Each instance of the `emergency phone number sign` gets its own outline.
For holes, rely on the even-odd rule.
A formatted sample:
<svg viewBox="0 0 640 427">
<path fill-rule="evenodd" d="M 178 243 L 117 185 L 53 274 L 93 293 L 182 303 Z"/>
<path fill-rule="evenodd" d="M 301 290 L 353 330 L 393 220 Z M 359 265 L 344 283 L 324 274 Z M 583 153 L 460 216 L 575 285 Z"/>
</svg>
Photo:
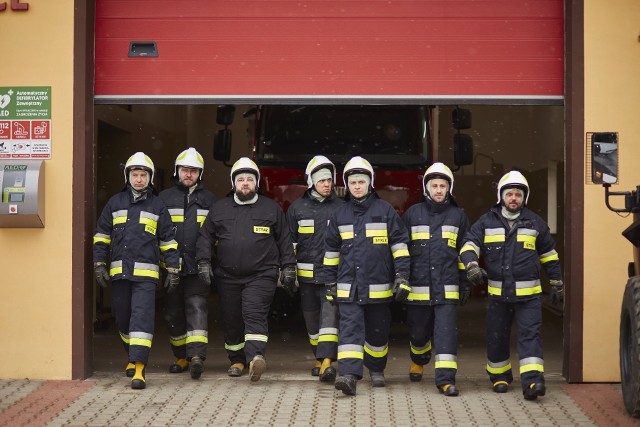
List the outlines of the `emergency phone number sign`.
<svg viewBox="0 0 640 427">
<path fill-rule="evenodd" d="M 0 87 L 0 159 L 51 159 L 51 87 Z"/>
</svg>

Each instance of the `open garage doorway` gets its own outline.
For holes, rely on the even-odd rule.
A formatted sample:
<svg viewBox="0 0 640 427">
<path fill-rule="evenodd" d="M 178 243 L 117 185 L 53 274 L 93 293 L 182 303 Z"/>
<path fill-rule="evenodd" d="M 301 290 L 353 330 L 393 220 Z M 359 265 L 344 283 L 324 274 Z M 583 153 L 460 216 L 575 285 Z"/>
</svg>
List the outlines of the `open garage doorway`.
<svg viewBox="0 0 640 427">
<path fill-rule="evenodd" d="M 562 262 L 564 251 L 564 110 L 562 106 L 529 106 L 459 105 L 472 111 L 472 127 L 462 131 L 472 137 L 474 149 L 473 163 L 456 171 L 455 196 L 459 205 L 464 208 L 472 223 L 496 202 L 496 184 L 503 173 L 513 168 L 523 171 L 531 186 L 530 207 L 549 223 Z M 118 105 L 95 106 L 95 122 L 96 219 L 109 197 L 124 188 L 123 166 L 128 157 L 136 151 L 143 151 L 153 159 L 156 169 L 155 185 L 158 190 L 170 187 L 176 155 L 187 147 L 195 147 L 205 158 L 204 185 L 220 199 L 230 190 L 229 167 L 213 158 L 213 142 L 217 131 L 224 127 L 216 123 L 217 105 Z M 301 312 L 279 292 L 273 310 L 267 358 L 279 361 L 270 365 L 270 372 L 298 370 L 306 374 L 314 364 Z M 484 324 L 486 289 L 475 289 L 470 303 L 459 310 L 459 375 L 485 375 Z M 94 369 L 99 372 L 124 370 L 126 358 L 111 315 L 108 291 L 98 290 L 95 305 Z M 543 277 L 544 307 L 543 312 L 546 374 L 561 375 L 563 344 L 562 330 L 563 312 L 548 303 L 546 277 Z M 446 105 L 432 109 L 433 159 L 453 166 L 453 140 L 455 131 L 451 124 L 452 112 L 457 106 Z M 206 369 L 220 373 L 225 372 L 228 366 L 220 324 L 217 294 L 213 291 L 210 300 L 208 360 Z M 235 120 L 230 127 L 233 137 L 231 160 L 253 154 L 253 120 L 250 114 L 244 117 L 244 113 L 253 109 L 253 105 L 236 105 Z M 166 373 L 173 360 L 162 313 L 162 290 L 157 297 L 156 328 L 148 371 Z M 388 374 L 406 376 L 410 364 L 407 328 L 401 319 L 394 323 L 389 350 Z M 426 375 L 433 375 L 433 368 L 427 368 Z M 512 355 L 517 355 L 514 341 Z M 318 153 L 308 152 L 309 158 Z"/>
</svg>

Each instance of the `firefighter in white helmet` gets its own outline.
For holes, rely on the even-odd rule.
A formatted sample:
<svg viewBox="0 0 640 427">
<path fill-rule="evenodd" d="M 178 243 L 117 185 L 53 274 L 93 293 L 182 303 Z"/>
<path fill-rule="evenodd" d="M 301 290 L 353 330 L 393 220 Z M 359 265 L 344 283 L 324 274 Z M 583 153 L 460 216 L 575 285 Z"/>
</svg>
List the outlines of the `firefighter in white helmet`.
<svg viewBox="0 0 640 427">
<path fill-rule="evenodd" d="M 435 358 L 435 382 L 439 391 L 447 396 L 457 396 L 459 391 L 455 381 L 457 369 L 457 305 L 465 304 L 470 294 L 470 287 L 458 255 L 462 245 L 462 239 L 469 227 L 468 219 L 463 210 L 458 207 L 453 197 L 454 178 L 450 169 L 442 163 L 435 163 L 426 170 L 423 180 L 424 201 L 410 207 L 404 214 L 402 219 L 409 231 L 410 239 L 411 270 L 410 281 L 413 289 L 405 302 L 407 306 L 407 324 L 409 329 L 411 366 L 409 371 L 411 381 L 418 381 L 422 379 L 424 366 L 431 360 L 432 346 L 431 338 L 433 335 Z"/>
<path fill-rule="evenodd" d="M 517 323 L 517 345 L 519 356 L 519 370 L 524 398 L 529 401 L 545 395 L 543 345 L 540 330 L 542 324 L 540 266 L 544 268 L 550 279 L 552 304 L 563 303 L 563 284 L 560 264 L 554 241 L 544 220 L 527 207 L 530 191 L 526 178 L 519 171 L 510 171 L 500 179 L 497 189 L 497 204 L 487 213 L 481 216 L 466 235 L 460 257 L 467 270 L 467 276 L 472 283 L 479 284 L 488 279 L 488 304 L 486 321 L 487 339 L 487 370 L 495 393 L 506 393 L 513 378 L 510 351 L 510 334 L 514 316 Z M 485 260 L 486 272 L 477 264 L 480 256 Z"/>
<path fill-rule="evenodd" d="M 410 265 L 408 248 L 409 238 L 405 227 L 392 205 L 379 198 L 374 189 L 374 171 L 367 159 L 357 156 L 347 162 L 344 169 L 343 178 L 347 191 L 348 201 L 333 213 L 326 231 L 324 263 L 327 299 L 337 302 L 339 308 L 338 375 L 334 387 L 348 395 L 356 395 L 356 382 L 363 377 L 363 365 L 369 369 L 373 387 L 385 387 L 384 370 L 386 366 L 391 319 L 390 302 L 394 299 L 400 302 L 407 298 L 411 289 L 408 282 Z"/>
<path fill-rule="evenodd" d="M 201 281 L 198 275 L 198 266 L 196 260 L 196 243 L 200 228 L 215 201 L 215 196 L 203 187 L 202 180 L 204 169 L 204 160 L 195 148 L 191 147 L 178 154 L 174 164 L 174 173 L 172 179 L 174 186 L 161 192 L 160 197 L 167 207 L 175 227 L 181 262 L 180 271 L 180 284 L 165 295 L 165 316 L 170 336 L 170 345 L 176 360 L 169 368 L 170 373 L 180 373 L 189 369 L 192 379 L 199 379 L 204 369 L 203 363 L 206 358 L 206 349 L 208 341 L 208 305 L 209 285 Z"/>
<path fill-rule="evenodd" d="M 241 376 L 247 364 L 251 381 L 258 381 L 266 368 L 265 354 L 268 337 L 268 314 L 276 289 L 279 269 L 284 287 L 290 290 L 295 288 L 296 277 L 295 260 L 291 238 L 284 213 L 277 203 L 259 193 L 260 170 L 250 158 L 242 157 L 234 164 L 230 174 L 232 189 L 228 196 L 215 203 L 202 227 L 198 238 L 196 256 L 201 279 L 206 282 L 214 280 L 220 296 L 225 346 L 231 365 L 227 373 L 234 377 Z M 214 247 L 217 261 L 213 273 L 210 261 L 211 254 Z"/>
<path fill-rule="evenodd" d="M 313 376 L 318 376 L 321 381 L 334 383 L 337 370 L 330 364 L 337 359 L 338 319 L 337 307 L 325 299 L 323 264 L 325 231 L 331 214 L 345 202 L 335 194 L 336 172 L 335 165 L 325 156 L 317 155 L 310 160 L 305 170 L 308 189 L 301 197 L 293 202 L 286 212 L 297 261 L 297 275 L 300 286 L 301 306 L 311 347 L 316 360 L 311 372 Z"/>
<path fill-rule="evenodd" d="M 124 172 L 126 186 L 123 191 L 110 198 L 99 217 L 93 241 L 93 256 L 95 277 L 98 284 L 105 288 L 111 281 L 111 305 L 123 345 L 128 354 L 128 362 L 125 372 L 128 377 L 132 377 L 131 388 L 142 389 L 146 387 L 145 370 L 153 337 L 155 316 L 155 289 L 160 277 L 160 252 L 163 256 L 168 273 L 164 285 L 168 290 L 178 286 L 180 279 L 178 275 L 179 258 L 175 233 L 169 213 L 153 187 L 154 165 L 150 158 L 142 152 L 137 152 L 126 161 Z"/>
</svg>

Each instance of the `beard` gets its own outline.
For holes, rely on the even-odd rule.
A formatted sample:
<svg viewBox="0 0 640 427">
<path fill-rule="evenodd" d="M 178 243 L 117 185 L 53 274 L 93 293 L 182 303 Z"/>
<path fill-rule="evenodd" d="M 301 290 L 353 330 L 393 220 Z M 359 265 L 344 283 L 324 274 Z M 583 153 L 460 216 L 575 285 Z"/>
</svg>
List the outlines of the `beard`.
<svg viewBox="0 0 640 427">
<path fill-rule="evenodd" d="M 248 201 L 254 198 L 256 194 L 256 191 L 251 191 L 246 194 L 242 193 L 240 190 L 236 190 L 235 194 L 238 199 L 239 200 L 243 202 Z"/>
</svg>

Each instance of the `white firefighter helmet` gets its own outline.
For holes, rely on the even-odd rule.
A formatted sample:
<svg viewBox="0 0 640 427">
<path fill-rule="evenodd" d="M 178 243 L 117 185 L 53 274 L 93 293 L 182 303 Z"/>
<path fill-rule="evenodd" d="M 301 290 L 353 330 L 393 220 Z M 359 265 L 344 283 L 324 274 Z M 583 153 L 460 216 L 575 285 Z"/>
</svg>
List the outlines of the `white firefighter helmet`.
<svg viewBox="0 0 640 427">
<path fill-rule="evenodd" d="M 374 188 L 374 180 L 375 174 L 373 168 L 369 162 L 365 159 L 359 156 L 355 156 L 348 161 L 345 166 L 343 173 L 343 181 L 346 189 L 348 186 L 348 176 L 357 173 L 363 173 L 367 175 L 371 178 L 371 188 Z"/>
<path fill-rule="evenodd" d="M 444 164 L 440 162 L 436 162 L 431 165 L 426 171 L 423 177 L 423 191 L 426 196 L 428 193 L 427 188 L 426 188 L 428 180 L 437 178 L 444 179 L 449 182 L 449 194 L 453 195 L 454 178 L 452 173 L 449 167 Z"/>
<path fill-rule="evenodd" d="M 148 184 L 151 185 L 153 181 L 154 173 L 155 170 L 153 162 L 149 156 L 142 152 L 136 152 L 126 162 L 124 171 L 125 183 L 129 183 L 129 171 L 134 170 L 147 170 L 150 175 Z"/>
<path fill-rule="evenodd" d="M 190 168 L 195 168 L 200 170 L 199 178 L 197 179 L 201 181 L 204 168 L 204 162 L 203 158 L 195 148 L 191 147 L 179 153 L 175 161 L 174 177 L 178 177 L 178 167 L 182 166 Z"/>
<path fill-rule="evenodd" d="M 242 157 L 236 161 L 232 167 L 230 175 L 231 179 L 232 188 L 235 188 L 235 176 L 240 173 L 253 173 L 256 177 L 256 189 L 259 185 L 260 177 L 260 172 L 258 167 L 255 162 L 247 157 Z"/>
<path fill-rule="evenodd" d="M 311 175 L 317 171 L 323 168 L 329 169 L 332 173 L 333 185 L 335 185 L 336 181 L 336 169 L 334 164 L 326 157 L 321 155 L 317 155 L 310 160 L 305 170 L 305 175 L 309 189 L 313 187 Z"/>
<path fill-rule="evenodd" d="M 510 171 L 505 174 L 500 180 L 498 184 L 497 191 L 497 204 L 501 203 L 501 193 L 504 188 L 518 188 L 524 191 L 524 205 L 526 205 L 528 201 L 529 195 L 529 187 L 527 179 L 518 171 Z"/>
</svg>

